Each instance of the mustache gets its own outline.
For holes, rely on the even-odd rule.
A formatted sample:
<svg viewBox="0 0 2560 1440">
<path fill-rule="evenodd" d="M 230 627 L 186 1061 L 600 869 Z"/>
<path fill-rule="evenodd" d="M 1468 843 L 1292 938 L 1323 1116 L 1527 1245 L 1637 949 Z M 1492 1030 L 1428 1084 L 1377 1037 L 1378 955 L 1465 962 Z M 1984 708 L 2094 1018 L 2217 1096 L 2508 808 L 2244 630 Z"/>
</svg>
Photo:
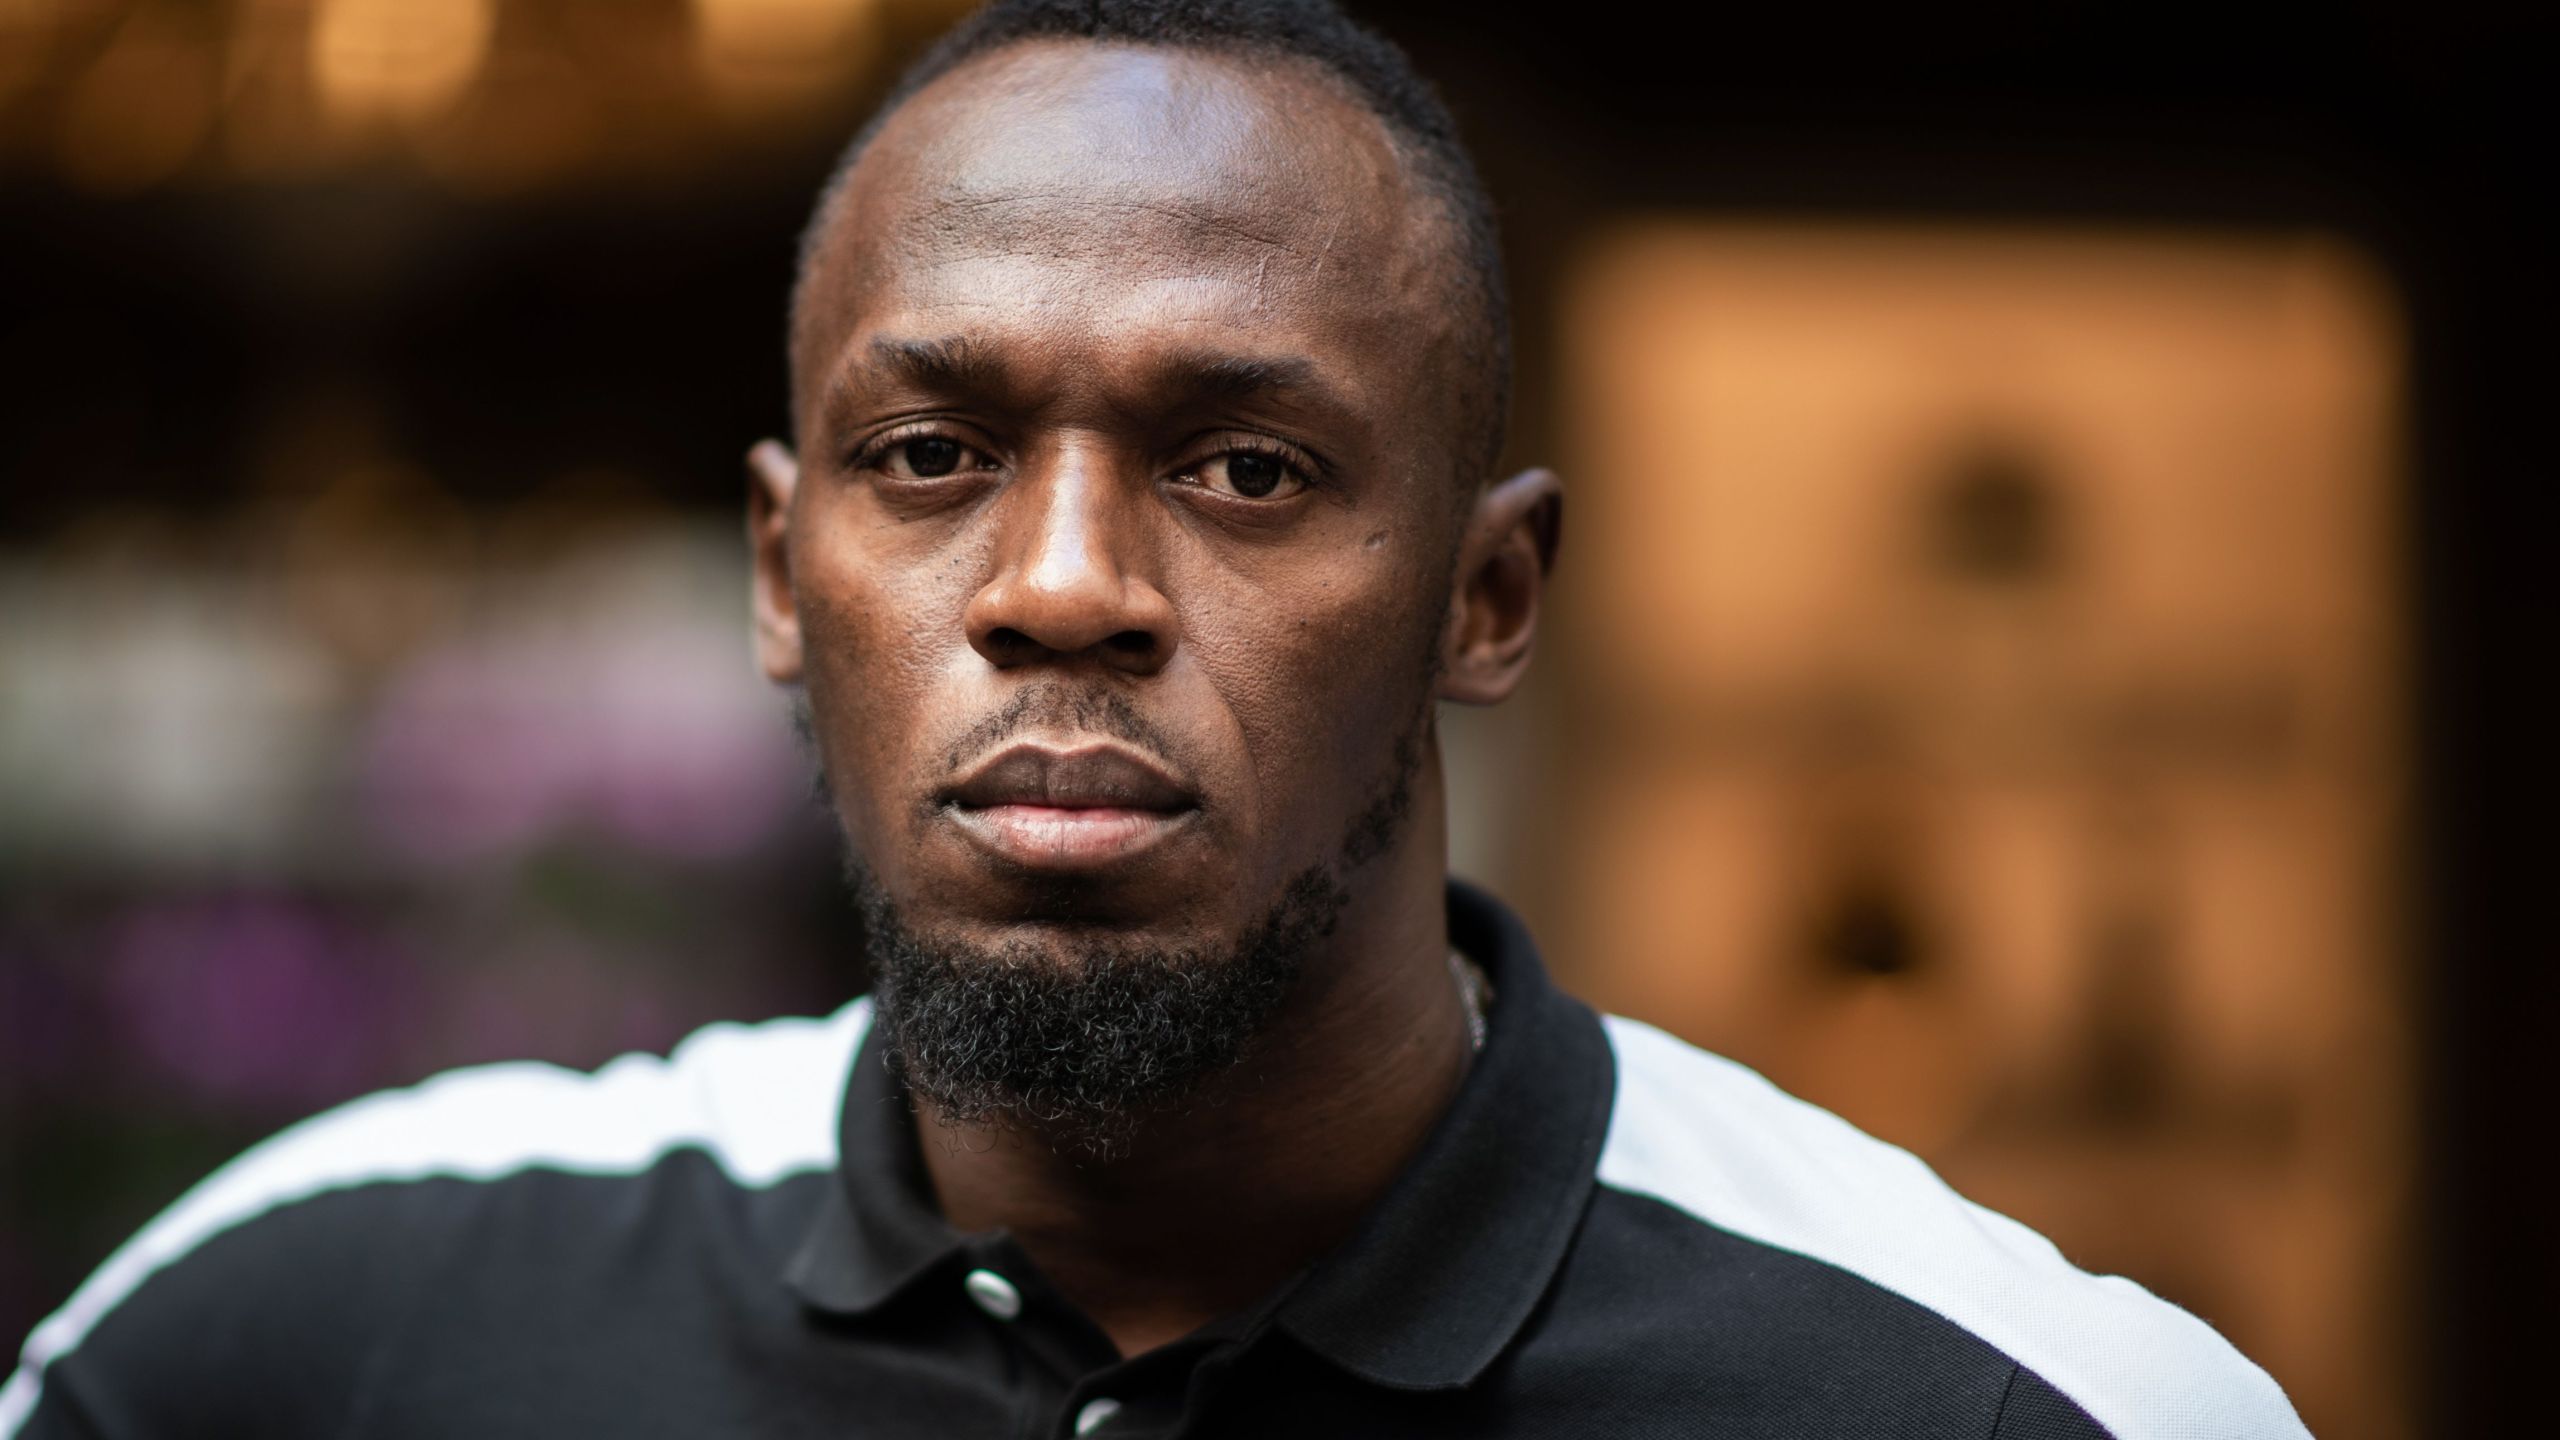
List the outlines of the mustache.
<svg viewBox="0 0 2560 1440">
<path fill-rule="evenodd" d="M 1030 686 L 1014 695 L 1002 708 L 969 727 L 950 744 L 942 760 L 945 773 L 956 773 L 968 762 L 1026 730 L 1045 729 L 1078 733 L 1099 733 L 1126 742 L 1167 763 L 1178 774 L 1189 773 L 1179 747 L 1167 733 L 1146 718 L 1126 695 L 1118 690 L 1074 687 L 1050 680 Z"/>
</svg>

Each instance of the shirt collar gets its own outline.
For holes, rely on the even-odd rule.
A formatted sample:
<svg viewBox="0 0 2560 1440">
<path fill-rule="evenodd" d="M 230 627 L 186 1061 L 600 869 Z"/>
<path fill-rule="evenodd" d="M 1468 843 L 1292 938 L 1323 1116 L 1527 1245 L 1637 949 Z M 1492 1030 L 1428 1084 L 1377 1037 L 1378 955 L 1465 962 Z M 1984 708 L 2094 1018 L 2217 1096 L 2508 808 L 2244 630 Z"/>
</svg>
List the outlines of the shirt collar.
<svg viewBox="0 0 2560 1440">
<path fill-rule="evenodd" d="M 876 1015 L 855 1052 L 839 1116 L 837 1184 L 827 1187 L 807 1235 L 785 1271 L 785 1279 L 804 1301 L 822 1310 L 854 1315 L 874 1310 L 906 1290 L 962 1248 L 963 1240 L 937 1209 L 914 1132 L 912 1109 L 904 1088 L 892 1072 Z"/>
<path fill-rule="evenodd" d="M 1345 1245 L 1318 1263 L 1278 1312 L 1279 1327 L 1341 1367 L 1374 1383 L 1405 1389 L 1453 1388 L 1471 1382 L 1510 1344 L 1553 1280 L 1593 1192 L 1614 1089 L 1614 1062 L 1595 1014 L 1554 988 L 1519 917 L 1483 891 L 1453 880 L 1447 893 L 1451 942 L 1486 970 L 1494 995 L 1484 1045 L 1465 1084 L 1411 1163 Z"/>
<path fill-rule="evenodd" d="M 1487 893 L 1453 880 L 1447 898 L 1451 942 L 1485 969 L 1494 993 L 1485 1044 L 1458 1094 L 1406 1169 L 1344 1245 L 1312 1266 L 1280 1302 L 1272 1324 L 1332 1363 L 1373 1383 L 1403 1389 L 1455 1388 L 1471 1382 L 1509 1345 L 1550 1285 L 1589 1202 L 1614 1088 L 1614 1064 L 1595 1015 L 1554 988 L 1520 919 Z M 904 1091 L 890 1071 L 875 1026 L 856 1053 L 841 1114 L 839 1184 L 830 1188 L 785 1278 L 807 1303 L 837 1313 L 866 1313 L 892 1300 L 965 1247 L 932 1203 Z"/>
</svg>

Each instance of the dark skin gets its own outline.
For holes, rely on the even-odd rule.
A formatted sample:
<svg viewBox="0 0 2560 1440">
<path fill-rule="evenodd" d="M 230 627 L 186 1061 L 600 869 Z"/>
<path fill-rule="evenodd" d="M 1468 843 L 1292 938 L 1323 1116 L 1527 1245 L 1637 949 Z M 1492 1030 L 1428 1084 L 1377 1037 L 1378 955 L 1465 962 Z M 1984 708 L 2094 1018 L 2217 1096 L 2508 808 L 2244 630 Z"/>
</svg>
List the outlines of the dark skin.
<svg viewBox="0 0 2560 1440">
<path fill-rule="evenodd" d="M 1128 1149 L 1105 1161 L 1050 1146 L 1029 1124 L 955 1130 L 921 1105 L 922 1152 L 942 1212 L 964 1232 L 1003 1227 L 1127 1355 L 1154 1348 L 1252 1302 L 1344 1238 L 1411 1157 L 1470 1065 L 1466 1015 L 1445 963 L 1443 782 L 1436 740 L 1416 723 L 1435 699 L 1490 705 L 1513 691 L 1527 663 L 1561 507 L 1556 478 L 1537 469 L 1491 483 L 1469 471 L 1450 229 L 1373 116 L 1313 66 L 1141 47 L 1035 41 L 970 61 L 919 93 L 882 128 L 829 213 L 793 323 L 796 447 L 764 441 L 749 456 L 757 655 L 773 681 L 806 688 L 835 807 L 854 850 L 916 933 L 1060 956 L 1097 937 L 1226 952 L 1298 873 L 1339 859 L 1345 834 L 1395 776 L 1398 736 L 1421 739 L 1410 814 L 1384 852 L 1339 872 L 1346 906 L 1263 1039 L 1198 1104 L 1146 1117 Z M 1134 706 L 1150 739 L 1086 732 L 1053 707 L 1014 740 L 1043 763 L 1106 749 L 1154 767 L 1184 798 L 1135 812 L 1080 792 L 1060 806 L 954 800 L 974 729 L 1030 690 Z"/>
</svg>

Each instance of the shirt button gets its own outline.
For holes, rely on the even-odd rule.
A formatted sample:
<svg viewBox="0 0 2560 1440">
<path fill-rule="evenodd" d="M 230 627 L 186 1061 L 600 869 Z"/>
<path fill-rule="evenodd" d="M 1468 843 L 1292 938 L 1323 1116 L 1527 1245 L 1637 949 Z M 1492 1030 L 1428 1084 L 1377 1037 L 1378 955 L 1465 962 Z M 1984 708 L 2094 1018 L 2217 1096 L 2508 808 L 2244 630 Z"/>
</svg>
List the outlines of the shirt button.
<svg viewBox="0 0 2560 1440">
<path fill-rule="evenodd" d="M 1089 1401 L 1079 1412 L 1074 1424 L 1075 1433 L 1080 1436 L 1093 1432 L 1106 1422 L 1122 1408 L 1117 1400 L 1105 1397 Z"/>
<path fill-rule="evenodd" d="M 999 1274 L 987 1269 L 974 1269 L 964 1277 L 964 1287 L 972 1300 L 985 1312 L 1000 1320 L 1012 1320 L 1020 1313 L 1022 1306 L 1021 1296 L 1015 1286 Z"/>
</svg>

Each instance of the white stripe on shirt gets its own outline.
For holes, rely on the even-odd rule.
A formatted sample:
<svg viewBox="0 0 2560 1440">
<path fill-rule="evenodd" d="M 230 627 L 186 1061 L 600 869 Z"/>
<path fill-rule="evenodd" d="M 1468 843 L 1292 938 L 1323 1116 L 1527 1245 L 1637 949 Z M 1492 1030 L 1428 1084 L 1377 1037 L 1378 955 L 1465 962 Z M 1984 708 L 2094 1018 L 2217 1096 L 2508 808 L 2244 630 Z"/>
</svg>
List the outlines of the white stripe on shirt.
<svg viewBox="0 0 2560 1440">
<path fill-rule="evenodd" d="M 1916 1156 L 1866 1135 L 1832 1113 L 1787 1095 L 1754 1072 L 1637 1022 L 1611 1017 L 1605 1026 L 1618 1060 L 1618 1088 L 1598 1173 L 1604 1186 L 1657 1199 L 1730 1233 L 1836 1266 L 1943 1316 L 2030 1369 L 2122 1440 L 2309 1440 L 2278 1385 L 2200 1320 L 2124 1278 L 2095 1276 L 2074 1267 L 2041 1234 L 1958 1196 Z"/>
<path fill-rule="evenodd" d="M 447 1072 L 412 1088 L 370 1096 L 295 1125 L 244 1154 L 196 1186 L 110 1257 L 60 1310 L 31 1332 L 17 1370 L 0 1393 L 0 1440 L 13 1438 L 36 1409 L 44 1366 L 74 1350 L 99 1322 L 150 1278 L 216 1236 L 273 1211 L 322 1194 L 372 1184 L 439 1178 L 489 1180 L 532 1169 L 603 1175 L 641 1173 L 670 1151 L 699 1147 L 743 1186 L 764 1186 L 836 1164 L 839 1110 L 847 1073 L 871 1017 L 864 999 L 828 1018 L 713 1025 L 691 1035 L 667 1057 L 627 1054 L 588 1074 L 539 1063 L 506 1063 Z"/>
</svg>

